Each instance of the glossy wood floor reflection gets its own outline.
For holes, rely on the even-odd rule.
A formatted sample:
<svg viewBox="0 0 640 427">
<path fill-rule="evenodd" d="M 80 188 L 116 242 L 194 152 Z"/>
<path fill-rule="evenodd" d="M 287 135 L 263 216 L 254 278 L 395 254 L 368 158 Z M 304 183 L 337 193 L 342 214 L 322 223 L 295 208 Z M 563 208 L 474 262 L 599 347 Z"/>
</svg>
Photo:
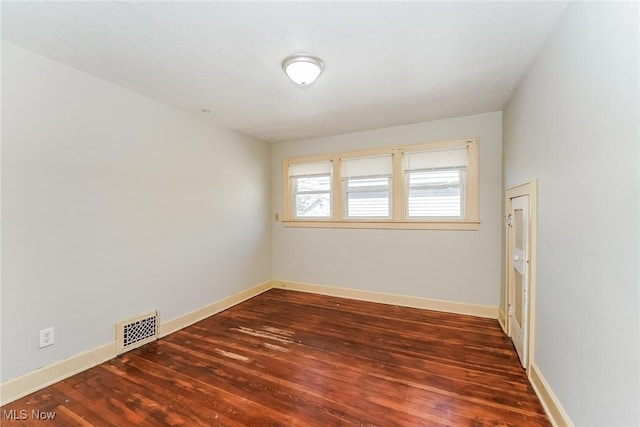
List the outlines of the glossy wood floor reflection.
<svg viewBox="0 0 640 427">
<path fill-rule="evenodd" d="M 512 346 L 494 320 L 363 302 L 284 290 L 274 289 L 176 333 L 54 385 L 2 408 L 2 426 L 299 426 L 550 426 L 549 422 L 518 361 Z M 32 411 L 55 412 L 55 421 L 35 420 Z M 22 410 L 27 419 L 10 421 L 11 413 L 20 417 Z"/>
</svg>

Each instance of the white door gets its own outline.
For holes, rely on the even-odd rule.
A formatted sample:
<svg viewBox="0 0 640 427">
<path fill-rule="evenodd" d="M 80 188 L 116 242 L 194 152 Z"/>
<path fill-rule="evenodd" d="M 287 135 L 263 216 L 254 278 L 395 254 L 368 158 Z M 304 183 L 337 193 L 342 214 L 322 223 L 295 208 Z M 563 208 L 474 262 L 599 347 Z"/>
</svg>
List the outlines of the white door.
<svg viewBox="0 0 640 427">
<path fill-rule="evenodd" d="M 528 255 L 529 239 L 529 195 L 510 198 L 511 206 L 509 217 L 509 244 L 510 248 L 509 267 L 509 294 L 508 317 L 510 335 L 523 367 L 527 368 L 528 342 L 527 335 L 528 331 L 529 275 L 529 259 Z"/>
</svg>

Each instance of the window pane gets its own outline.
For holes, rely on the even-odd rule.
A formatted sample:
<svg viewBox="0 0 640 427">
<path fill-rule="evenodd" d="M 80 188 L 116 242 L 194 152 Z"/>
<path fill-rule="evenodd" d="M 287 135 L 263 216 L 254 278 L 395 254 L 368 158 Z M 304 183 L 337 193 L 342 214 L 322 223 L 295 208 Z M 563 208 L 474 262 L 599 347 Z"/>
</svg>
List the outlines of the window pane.
<svg viewBox="0 0 640 427">
<path fill-rule="evenodd" d="M 386 177 L 382 178 L 354 178 L 346 180 L 346 216 L 351 218 L 356 217 L 384 217 L 388 218 L 390 215 L 390 199 L 389 194 L 390 178 Z"/>
<path fill-rule="evenodd" d="M 460 188 L 456 189 L 442 190 L 409 190 L 408 213 L 409 217 L 461 217 L 460 194 Z"/>
<path fill-rule="evenodd" d="M 388 192 L 360 192 L 358 193 L 349 193 L 347 196 L 347 217 L 389 217 L 389 201 Z"/>
<path fill-rule="evenodd" d="M 440 171 L 430 171 L 408 172 L 408 189 L 407 212 L 408 217 L 462 217 L 462 191 L 461 180 L 462 170 L 444 170 Z"/>
<path fill-rule="evenodd" d="M 316 192 L 320 191 L 322 192 L 326 192 L 330 191 L 330 175 L 322 175 L 318 176 L 302 176 L 295 178 L 295 180 L 297 187 L 297 192 Z"/>
<path fill-rule="evenodd" d="M 323 174 L 321 175 L 316 175 L 292 177 L 293 198 L 294 206 L 294 216 L 310 218 L 314 217 L 319 218 L 331 218 L 331 206 L 330 202 L 331 196 L 331 174 Z"/>
<path fill-rule="evenodd" d="M 295 217 L 330 217 L 330 193 L 325 193 L 297 194 L 295 197 Z"/>
</svg>

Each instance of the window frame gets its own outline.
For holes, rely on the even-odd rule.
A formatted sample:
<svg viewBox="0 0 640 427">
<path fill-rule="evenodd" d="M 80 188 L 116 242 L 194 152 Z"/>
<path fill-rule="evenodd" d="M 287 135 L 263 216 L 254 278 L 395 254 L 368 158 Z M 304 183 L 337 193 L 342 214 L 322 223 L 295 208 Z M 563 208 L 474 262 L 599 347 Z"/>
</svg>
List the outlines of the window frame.
<svg viewBox="0 0 640 427">
<path fill-rule="evenodd" d="M 479 190 L 478 141 L 476 137 L 462 139 L 348 152 L 316 155 L 283 159 L 283 226 L 288 227 L 333 228 L 419 229 L 450 230 L 479 230 L 479 223 L 478 188 Z M 420 217 L 408 218 L 408 190 L 403 163 L 403 154 L 413 152 L 449 150 L 467 148 L 467 161 L 463 194 L 462 217 Z M 345 209 L 346 195 L 341 163 L 343 159 L 384 155 L 391 155 L 393 166 L 393 172 L 390 179 L 390 218 L 367 217 L 347 218 Z M 295 218 L 292 211 L 293 207 L 291 182 L 289 178 L 289 166 L 295 164 L 320 161 L 331 161 L 332 168 L 330 189 L 331 197 L 331 216 L 327 218 Z"/>
<path fill-rule="evenodd" d="M 335 193 L 335 162 L 331 156 L 321 155 L 319 156 L 312 156 L 295 159 L 286 159 L 283 163 L 282 173 L 283 187 L 284 191 L 281 196 L 288 198 L 284 202 L 284 222 L 317 222 L 332 221 L 335 217 L 334 213 Z M 293 199 L 296 195 L 292 187 L 292 181 L 289 175 L 289 167 L 301 163 L 319 163 L 328 161 L 330 165 L 329 182 L 329 199 L 330 209 L 328 217 L 297 217 L 294 211 L 295 207 L 295 203 Z"/>
<path fill-rule="evenodd" d="M 378 154 L 374 155 L 356 156 L 341 156 L 339 160 L 339 165 L 341 173 L 340 177 L 341 185 L 343 208 L 341 214 L 341 218 L 347 220 L 366 221 L 371 220 L 373 221 L 388 220 L 393 219 L 393 156 L 389 153 L 383 153 L 382 155 Z M 356 193 L 359 191 L 347 191 L 350 180 L 365 180 L 368 179 L 387 179 L 388 203 L 388 215 L 384 216 L 348 216 L 348 193 Z M 387 157 L 390 164 L 385 165 L 391 167 L 387 174 L 382 172 L 364 175 L 345 176 L 343 172 L 347 167 L 343 161 L 376 159 L 376 158 Z M 368 191 L 362 191 L 363 194 Z"/>
</svg>

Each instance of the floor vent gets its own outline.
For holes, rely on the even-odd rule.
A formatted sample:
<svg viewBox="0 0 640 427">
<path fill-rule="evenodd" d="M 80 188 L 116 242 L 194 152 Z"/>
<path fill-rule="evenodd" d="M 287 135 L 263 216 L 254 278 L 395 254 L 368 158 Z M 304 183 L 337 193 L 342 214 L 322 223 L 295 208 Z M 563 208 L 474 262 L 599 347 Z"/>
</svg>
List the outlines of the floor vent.
<svg viewBox="0 0 640 427">
<path fill-rule="evenodd" d="M 117 354 L 121 354 L 155 340 L 158 338 L 158 328 L 159 324 L 157 311 L 153 311 L 142 315 L 130 318 L 118 323 L 116 328 Z"/>
</svg>

